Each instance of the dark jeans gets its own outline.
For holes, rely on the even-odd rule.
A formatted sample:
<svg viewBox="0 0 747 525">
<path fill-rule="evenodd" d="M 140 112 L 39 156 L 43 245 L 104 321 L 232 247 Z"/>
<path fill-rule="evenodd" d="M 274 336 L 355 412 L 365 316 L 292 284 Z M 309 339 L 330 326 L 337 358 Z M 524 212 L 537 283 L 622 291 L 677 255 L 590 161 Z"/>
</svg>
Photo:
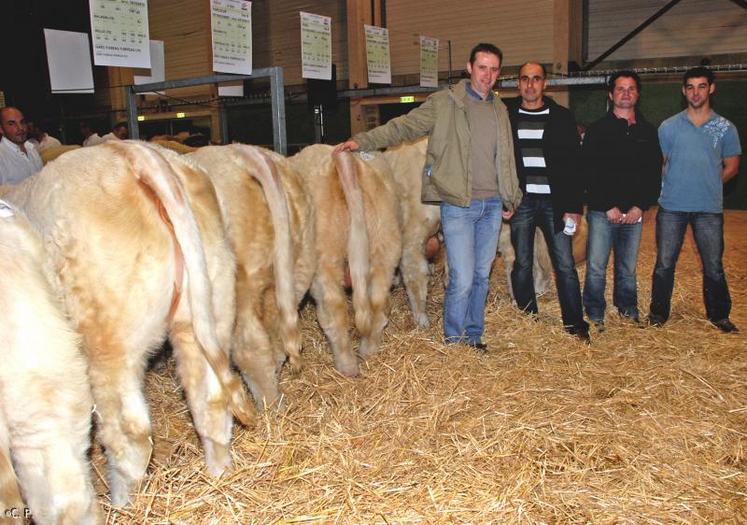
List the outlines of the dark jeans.
<svg viewBox="0 0 747 525">
<path fill-rule="evenodd" d="M 555 233 L 552 204 L 549 198 L 526 195 L 511 220 L 511 239 L 515 253 L 515 260 L 511 275 L 512 287 L 518 307 L 526 312 L 537 313 L 538 309 L 533 280 L 533 256 L 534 238 L 536 227 L 540 228 L 547 242 L 555 276 L 563 323 L 566 329 L 575 331 L 588 329 L 588 324 L 583 318 L 581 291 L 572 251 L 572 237 L 561 232 Z"/>
<path fill-rule="evenodd" d="M 657 258 L 653 275 L 652 294 L 650 314 L 664 320 L 669 319 L 676 265 L 682 246 L 687 226 L 691 225 L 703 268 L 703 294 L 707 317 L 711 322 L 728 318 L 731 310 L 731 301 L 723 268 L 722 259 L 724 247 L 723 232 L 723 213 L 687 212 L 670 211 L 660 207 L 656 219 Z"/>
<path fill-rule="evenodd" d="M 589 210 L 587 214 L 588 229 L 586 277 L 583 293 L 583 304 L 589 318 L 596 322 L 603 322 L 606 306 L 605 293 L 607 268 L 610 254 L 614 249 L 614 273 L 613 304 L 623 316 L 638 319 L 636 267 L 642 229 L 642 222 L 631 224 L 615 224 L 609 222 L 606 212 Z"/>
</svg>

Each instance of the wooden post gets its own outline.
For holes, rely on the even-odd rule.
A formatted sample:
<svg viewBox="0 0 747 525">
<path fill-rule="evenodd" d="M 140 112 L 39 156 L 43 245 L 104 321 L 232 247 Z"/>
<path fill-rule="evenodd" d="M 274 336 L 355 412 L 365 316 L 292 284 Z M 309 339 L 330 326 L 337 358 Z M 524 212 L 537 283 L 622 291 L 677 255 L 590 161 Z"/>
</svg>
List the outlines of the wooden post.
<svg viewBox="0 0 747 525">
<path fill-rule="evenodd" d="M 553 63 L 550 71 L 555 74 L 567 74 L 569 62 L 581 63 L 582 11 L 582 0 L 554 0 Z M 553 92 L 553 98 L 559 103 L 567 107 L 569 103 L 569 93 L 567 88 Z"/>
<path fill-rule="evenodd" d="M 347 0 L 347 26 L 348 48 L 348 86 L 352 89 L 362 89 L 368 87 L 364 24 L 373 25 L 381 25 L 383 12 L 380 0 Z M 350 99 L 350 119 L 351 135 L 368 129 L 366 113 L 360 99 Z"/>
</svg>

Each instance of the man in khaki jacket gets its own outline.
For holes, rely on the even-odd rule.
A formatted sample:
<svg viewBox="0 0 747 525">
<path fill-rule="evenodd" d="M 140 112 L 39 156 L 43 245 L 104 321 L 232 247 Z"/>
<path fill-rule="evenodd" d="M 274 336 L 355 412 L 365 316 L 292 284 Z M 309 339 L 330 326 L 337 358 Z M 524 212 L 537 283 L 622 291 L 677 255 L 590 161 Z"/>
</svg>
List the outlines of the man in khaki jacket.
<svg viewBox="0 0 747 525">
<path fill-rule="evenodd" d="M 487 351 L 482 339 L 484 328 L 484 312 L 490 269 L 496 253 L 502 218 L 509 219 L 520 203 L 522 195 L 517 178 L 511 129 L 506 108 L 492 89 L 499 75 L 503 53 L 495 45 L 482 43 L 473 48 L 466 66 L 470 79 L 430 95 L 421 106 L 370 131 L 358 134 L 336 147 L 336 151 L 373 150 L 415 140 L 423 136 L 429 136 L 422 188 L 422 202 L 440 205 L 442 227 L 449 266 L 449 280 L 444 299 L 444 336 L 447 343 L 466 343 L 481 352 Z"/>
</svg>

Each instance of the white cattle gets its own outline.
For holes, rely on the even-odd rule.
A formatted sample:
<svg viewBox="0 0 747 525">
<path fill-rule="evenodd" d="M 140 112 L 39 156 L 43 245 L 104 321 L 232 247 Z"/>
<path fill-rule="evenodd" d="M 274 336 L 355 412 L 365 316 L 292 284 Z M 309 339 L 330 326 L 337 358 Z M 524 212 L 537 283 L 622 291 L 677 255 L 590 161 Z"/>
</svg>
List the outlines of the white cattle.
<svg viewBox="0 0 747 525">
<path fill-rule="evenodd" d="M 346 268 L 349 268 L 352 285 L 355 325 L 361 337 L 358 353 L 363 358 L 377 351 L 382 333 L 388 321 L 389 294 L 393 275 L 401 255 L 401 235 L 396 202 L 396 191 L 390 168 L 381 155 L 371 155 L 366 158 L 348 153 L 332 156 L 332 147 L 324 145 L 312 145 L 290 158 L 292 164 L 302 176 L 311 195 L 316 215 L 316 251 L 317 267 L 311 287 L 311 293 L 316 302 L 318 319 L 330 343 L 337 369 L 345 375 L 354 376 L 359 373 L 358 360 L 350 339 L 347 316 L 347 300 L 344 287 Z"/>
<path fill-rule="evenodd" d="M 42 171 L 9 191 L 5 196 L 24 210 L 30 221 L 41 233 L 44 244 L 46 270 L 56 294 L 63 300 L 66 312 L 81 336 L 89 364 L 89 376 L 96 406 L 98 438 L 104 446 L 109 466 L 109 485 L 113 505 L 126 504 L 130 492 L 144 475 L 152 449 L 149 413 L 143 394 L 143 376 L 148 356 L 169 334 L 195 427 L 202 440 L 210 473 L 218 475 L 230 465 L 231 410 L 244 423 L 252 422 L 252 409 L 238 377 L 230 370 L 228 348 L 235 310 L 233 304 L 233 256 L 227 245 L 214 192 L 205 175 L 175 160 L 175 153 L 169 163 L 157 149 L 144 143 L 112 141 L 99 146 L 71 151 L 47 165 Z"/>
<path fill-rule="evenodd" d="M 21 212 L 0 201 L 0 327 L 0 488 L 0 523 L 3 515 L 16 523 L 29 516 L 38 524 L 93 524 L 100 520 L 91 480 L 87 454 L 90 444 L 91 414 L 93 403 L 87 377 L 85 357 L 80 348 L 80 338 L 75 334 L 62 314 L 42 269 L 44 254 L 38 233 L 32 229 Z M 24 497 L 27 507 L 21 502 L 21 492 Z"/>
<path fill-rule="evenodd" d="M 260 407 L 267 407 L 279 401 L 281 394 L 278 384 L 278 373 L 287 356 L 294 368 L 300 368 L 300 338 L 297 307 L 309 288 L 316 266 L 314 210 L 310 195 L 304 188 L 302 179 L 283 156 L 259 147 L 235 144 L 228 146 L 207 146 L 187 156 L 207 171 L 216 189 L 230 240 L 237 259 L 236 295 L 237 309 L 232 355 Z"/>
</svg>

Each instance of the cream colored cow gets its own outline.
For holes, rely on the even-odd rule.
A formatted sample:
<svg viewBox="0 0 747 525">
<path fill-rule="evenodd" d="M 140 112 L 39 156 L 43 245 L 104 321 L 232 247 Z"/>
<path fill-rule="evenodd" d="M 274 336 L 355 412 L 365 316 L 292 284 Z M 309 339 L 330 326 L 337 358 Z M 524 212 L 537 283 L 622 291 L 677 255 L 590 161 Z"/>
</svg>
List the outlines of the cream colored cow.
<svg viewBox="0 0 747 525">
<path fill-rule="evenodd" d="M 346 268 L 349 268 L 352 285 L 356 328 L 361 337 L 358 355 L 365 358 L 377 351 L 382 333 L 388 321 L 389 294 L 393 275 L 401 255 L 401 237 L 396 200 L 396 191 L 390 168 L 381 155 L 368 155 L 364 158 L 348 153 L 332 156 L 332 147 L 324 145 L 312 145 L 290 158 L 292 164 L 302 176 L 311 195 L 316 214 L 316 250 L 317 268 L 311 287 L 311 293 L 316 302 L 318 319 L 330 343 L 337 370 L 350 377 L 359 374 L 359 363 L 350 338 L 347 317 L 347 301 L 344 286 Z"/>
<path fill-rule="evenodd" d="M 302 179 L 283 156 L 258 147 L 234 144 L 229 146 L 207 146 L 187 156 L 206 170 L 215 186 L 227 227 L 228 235 L 237 259 L 236 293 L 237 309 L 232 355 L 259 406 L 264 408 L 279 401 L 281 394 L 278 383 L 278 372 L 288 356 L 294 369 L 300 367 L 300 340 L 297 307 L 309 288 L 316 266 L 314 210 L 310 195 L 304 188 Z"/>
<path fill-rule="evenodd" d="M 0 523 L 7 510 L 18 524 L 30 513 L 36 524 L 93 524 L 100 520 L 91 480 L 87 454 L 90 444 L 92 398 L 88 382 L 85 357 L 80 348 L 80 340 L 62 314 L 42 269 L 44 254 L 39 236 L 19 211 L 0 201 L 0 322 L 0 483 Z M 27 506 L 22 503 L 18 487 L 19 483 Z"/>
<path fill-rule="evenodd" d="M 169 335 L 193 421 L 205 449 L 209 472 L 219 476 L 230 464 L 231 410 L 244 424 L 252 421 L 252 409 L 239 379 L 230 371 L 228 349 L 235 310 L 233 302 L 233 256 L 226 242 L 215 195 L 205 175 L 175 163 L 176 153 L 169 163 L 157 149 L 144 143 L 117 141 L 65 153 L 34 176 L 8 191 L 5 197 L 21 207 L 42 236 L 45 249 L 45 266 L 53 287 L 82 338 L 89 365 L 89 377 L 96 405 L 97 437 L 104 446 L 109 465 L 109 485 L 113 505 L 126 504 L 130 492 L 145 473 L 152 449 L 149 413 L 143 394 L 143 376 L 148 355 Z"/>
</svg>

